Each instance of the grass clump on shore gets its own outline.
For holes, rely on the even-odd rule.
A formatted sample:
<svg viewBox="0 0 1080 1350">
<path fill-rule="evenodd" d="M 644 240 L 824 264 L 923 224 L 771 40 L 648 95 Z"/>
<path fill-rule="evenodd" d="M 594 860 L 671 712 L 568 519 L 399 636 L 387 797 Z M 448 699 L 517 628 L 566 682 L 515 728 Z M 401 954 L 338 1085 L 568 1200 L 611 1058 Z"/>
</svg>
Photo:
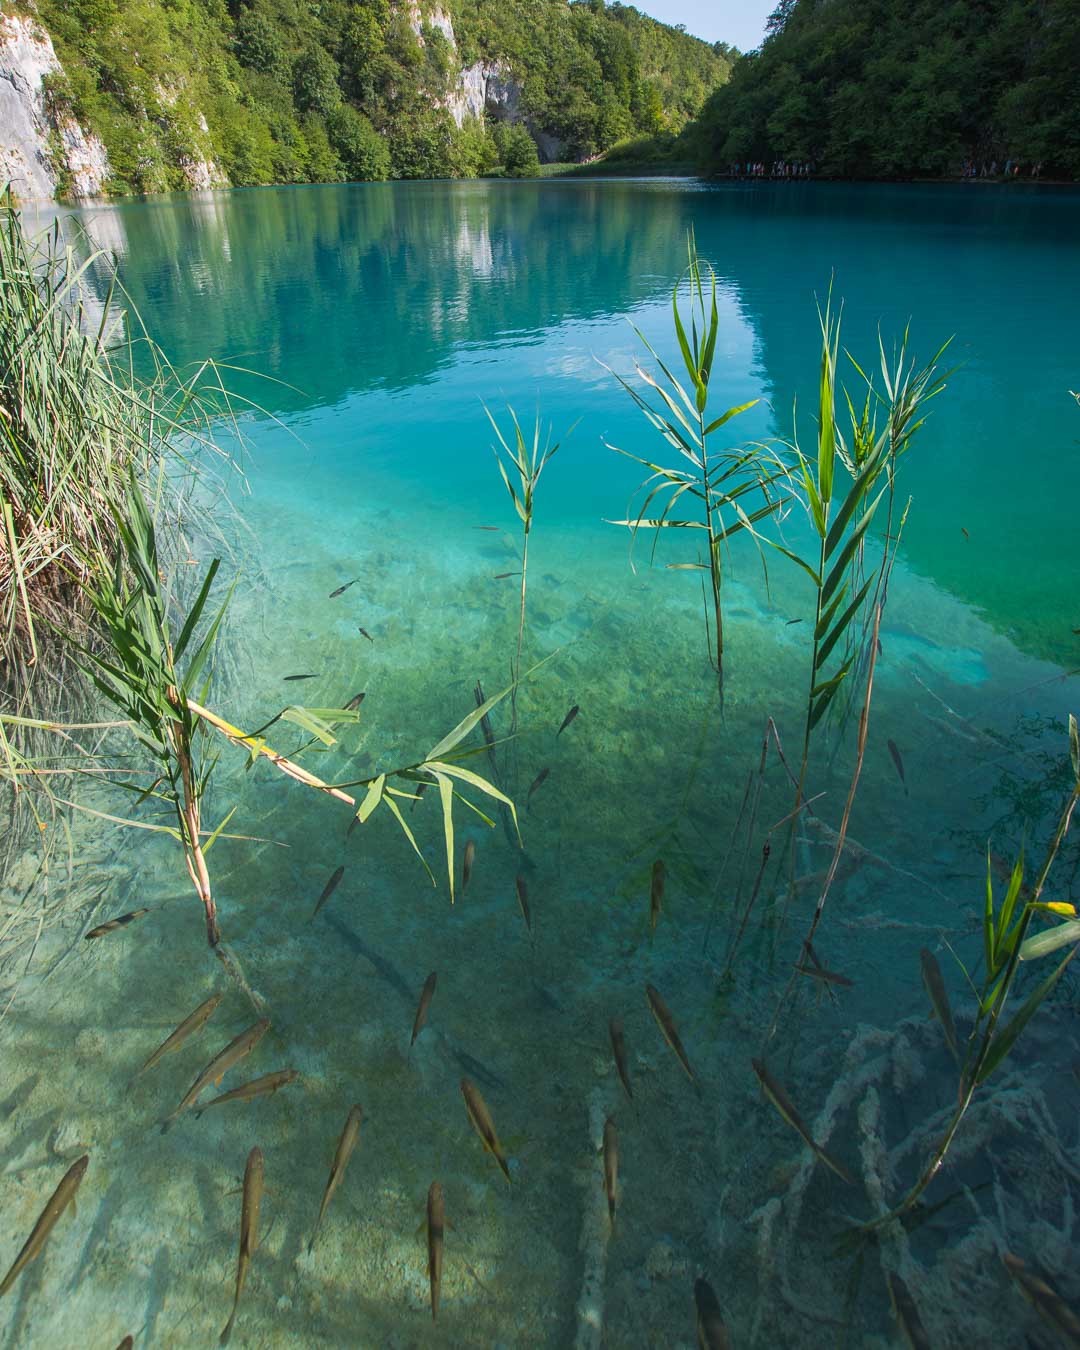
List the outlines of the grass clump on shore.
<svg viewBox="0 0 1080 1350">
<path fill-rule="evenodd" d="M 225 397 L 215 367 L 205 363 L 186 381 L 120 309 L 113 286 L 102 303 L 86 299 L 81 282 L 104 255 L 97 251 L 80 261 L 56 227 L 37 241 L 26 236 L 18 211 L 8 202 L 0 207 L 0 491 L 3 501 L 3 528 L 0 532 L 0 666 L 7 695 L 40 657 L 50 633 L 71 623 L 84 609 L 82 590 L 97 559 L 115 556 L 118 514 L 130 471 L 141 477 L 157 469 L 164 455 L 172 456 L 177 435 L 199 436 Z M 136 357 L 151 372 L 148 379 L 135 374 Z"/>
</svg>

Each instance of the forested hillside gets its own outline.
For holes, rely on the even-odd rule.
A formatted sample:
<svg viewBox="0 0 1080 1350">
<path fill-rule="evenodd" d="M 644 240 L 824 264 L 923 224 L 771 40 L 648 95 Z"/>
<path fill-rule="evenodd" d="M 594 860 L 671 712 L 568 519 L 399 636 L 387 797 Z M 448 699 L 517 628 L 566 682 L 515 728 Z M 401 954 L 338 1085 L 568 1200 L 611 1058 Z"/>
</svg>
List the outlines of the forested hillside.
<svg viewBox="0 0 1080 1350">
<path fill-rule="evenodd" d="M 645 17 L 630 6 L 595 0 L 442 0 L 442 7 L 381 0 L 45 0 L 15 6 L 34 14 L 52 37 L 64 74 L 47 77 L 47 100 L 56 123 L 72 116 L 105 143 L 112 170 L 107 189 L 119 193 L 188 186 L 202 178 L 240 185 L 397 177 L 473 176 L 503 164 L 508 172 L 528 172 L 541 159 L 587 160 L 626 136 L 680 130 L 728 73 L 730 62 L 710 45 Z"/>
<path fill-rule="evenodd" d="M 1025 173 L 1041 165 L 1041 176 L 1080 177 L 1080 0 L 853 0 L 780 0 L 762 49 L 738 60 L 729 83 L 711 96 L 695 129 L 704 159 L 719 171 L 736 162 L 781 160 L 812 163 L 819 173 L 879 177 L 962 173 L 963 167 L 1020 162 Z"/>
</svg>

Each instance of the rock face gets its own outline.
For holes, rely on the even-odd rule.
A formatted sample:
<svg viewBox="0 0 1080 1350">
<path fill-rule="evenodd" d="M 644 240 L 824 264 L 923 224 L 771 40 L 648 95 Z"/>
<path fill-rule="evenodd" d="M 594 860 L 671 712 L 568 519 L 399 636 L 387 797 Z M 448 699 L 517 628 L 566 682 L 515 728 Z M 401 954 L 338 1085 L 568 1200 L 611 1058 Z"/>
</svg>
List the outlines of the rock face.
<svg viewBox="0 0 1080 1350">
<path fill-rule="evenodd" d="M 542 162 L 554 162 L 562 157 L 565 147 L 559 139 L 537 129 L 521 110 L 522 86 L 514 77 L 508 64 L 499 60 L 492 62 L 479 61 L 460 69 L 455 85 L 441 101 L 459 129 L 469 117 L 478 118 L 490 113 L 498 120 L 513 124 L 524 123 L 537 145 L 539 157 Z M 425 24 L 441 32 L 456 54 L 458 49 L 451 16 L 437 5 L 424 16 L 415 0 L 410 0 L 406 12 L 411 27 L 419 42 L 423 46 L 423 28 Z"/>
<path fill-rule="evenodd" d="M 0 183 L 10 183 L 17 197 L 29 200 L 54 198 L 59 175 L 65 176 L 72 197 L 99 196 L 109 173 L 108 158 L 102 141 L 84 131 L 73 118 L 62 118 L 52 127 L 45 112 L 43 78 L 62 71 L 50 38 L 28 17 L 0 15 Z"/>
<path fill-rule="evenodd" d="M 444 103 L 459 129 L 467 117 L 479 118 L 490 110 L 498 119 L 513 123 L 523 120 L 520 110 L 521 86 L 513 79 L 508 66 L 501 62 L 488 63 L 478 62 L 461 70 L 456 88 L 452 90 Z"/>
</svg>

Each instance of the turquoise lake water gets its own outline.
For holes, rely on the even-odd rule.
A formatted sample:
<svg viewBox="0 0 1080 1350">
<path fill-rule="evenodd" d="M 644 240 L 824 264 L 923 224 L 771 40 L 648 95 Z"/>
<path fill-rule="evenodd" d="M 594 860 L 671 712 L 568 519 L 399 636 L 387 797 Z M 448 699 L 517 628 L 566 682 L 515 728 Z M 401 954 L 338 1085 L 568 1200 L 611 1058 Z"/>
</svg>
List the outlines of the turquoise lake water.
<svg viewBox="0 0 1080 1350">
<path fill-rule="evenodd" d="M 1065 978 L 971 1111 L 926 1202 L 950 1204 L 868 1248 L 858 1279 L 833 1249 L 836 1233 L 897 1201 L 928 1157 L 956 1097 L 957 1073 L 920 981 L 920 948 L 937 955 L 963 1035 L 975 1006 L 960 963 L 978 979 L 987 851 L 1041 858 L 1068 785 L 1065 717 L 1078 706 L 1076 505 L 1080 498 L 1080 193 L 1007 187 L 708 186 L 687 181 L 575 182 L 370 185 L 219 193 L 86 209 L 78 216 L 173 362 L 228 362 L 246 445 L 218 526 L 231 547 L 222 572 L 237 579 L 212 706 L 236 725 L 259 726 L 290 700 L 331 707 L 364 689 L 361 726 L 303 763 L 327 781 L 348 781 L 415 761 L 471 709 L 478 679 L 490 695 L 506 685 L 517 626 L 520 531 L 494 462 L 485 410 L 549 422 L 562 445 L 539 484 L 530 547 L 526 659 L 551 658 L 519 693 L 520 738 L 497 753 L 500 779 L 521 810 L 523 852 L 505 826 L 456 809 L 458 845 L 476 844 L 472 880 L 450 906 L 437 793 L 403 809 L 439 884 L 436 890 L 386 809 L 346 836 L 351 812 L 225 747 L 208 818 L 238 804 L 229 829 L 265 842 L 219 841 L 211 858 L 224 936 L 268 1006 L 273 1031 L 223 1088 L 287 1065 L 302 1077 L 276 1095 L 157 1128 L 199 1069 L 253 1014 L 206 953 L 201 913 L 168 842 L 78 816 L 71 932 L 45 941 L 43 962 L 95 921 L 145 904 L 147 918 L 28 976 L 4 1024 L 3 1267 L 12 1259 L 68 1159 L 91 1152 L 79 1208 L 0 1307 L 5 1345 L 212 1345 L 231 1307 L 244 1159 L 257 1142 L 267 1158 L 263 1232 L 233 1332 L 236 1345 L 691 1347 L 696 1278 L 716 1290 L 734 1346 L 897 1346 L 884 1274 L 904 1279 L 934 1346 L 1044 1344 L 1045 1331 L 999 1261 L 1011 1250 L 1080 1307 L 1074 1229 L 1079 1186 L 1076 985 Z M 831 1000 L 803 988 L 765 1040 L 831 856 L 854 762 L 853 726 L 828 728 L 810 765 L 817 820 L 800 835 L 790 907 L 774 856 L 728 980 L 722 968 L 755 884 L 765 831 L 791 811 L 791 786 L 771 753 L 754 832 L 739 812 L 770 716 L 792 761 L 801 742 L 812 608 L 803 574 L 776 556 L 766 589 L 753 549 L 736 547 L 725 588 L 726 694 L 720 713 L 694 575 L 662 566 L 694 555 L 681 545 L 630 554 L 623 519 L 640 475 L 611 445 L 652 459 L 668 453 L 606 367 L 633 381 L 641 330 L 665 360 L 677 361 L 669 303 L 690 230 L 717 275 L 720 331 L 710 407 L 762 401 L 731 424 L 732 443 L 791 434 L 811 446 L 820 337 L 814 297 L 843 298 L 843 344 L 867 369 L 909 322 L 914 355 L 958 366 L 900 467 L 899 497 L 913 500 L 883 619 L 868 748 L 845 855 L 814 946 L 826 965 L 855 982 Z M 763 1054 L 819 1142 L 856 1177 L 843 1186 L 763 1099 L 749 1061 Z M 442 1181 L 449 1220 L 439 1321 L 431 1326 L 422 1221 L 427 1187 Z M 360 1144 L 311 1253 L 307 1246 L 339 1132 L 354 1101 L 366 1112 Z M 200 1038 L 129 1086 L 132 1073 L 213 988 L 228 992 Z M 482 1090 L 510 1159 L 510 1188 L 471 1130 L 458 1087 L 463 1073 Z M 610 1229 L 599 1147 L 608 1114 L 620 1130 L 619 1215 Z M 664 995 L 698 1079 L 690 1084 L 649 1013 L 646 983 Z M 635 1101 L 623 1097 L 607 1041 L 611 1017 L 624 1020 Z M 1080 850 L 1067 842 L 1047 893 L 1076 899 Z M 415 1002 L 429 970 L 439 971 L 429 1024 L 409 1052 Z M 663 913 L 650 934 L 650 873 L 657 858 L 667 869 Z M 313 921 L 311 910 L 338 865 L 342 883 Z M 291 754 L 304 738 L 278 725 L 270 742 Z M 214 542 L 193 528 L 192 556 L 208 559 Z M 514 889 L 520 875 L 532 909 L 527 931 Z M 793 547 L 808 537 L 793 514 L 784 530 Z M 505 703 L 492 714 L 496 738 L 510 729 Z"/>
</svg>

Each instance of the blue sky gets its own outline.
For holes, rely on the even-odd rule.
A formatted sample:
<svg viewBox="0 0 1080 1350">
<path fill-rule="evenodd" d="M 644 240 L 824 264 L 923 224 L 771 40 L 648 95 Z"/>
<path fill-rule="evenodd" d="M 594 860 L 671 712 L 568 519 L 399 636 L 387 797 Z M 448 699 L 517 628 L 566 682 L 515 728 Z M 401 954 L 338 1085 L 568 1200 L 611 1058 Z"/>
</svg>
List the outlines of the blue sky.
<svg viewBox="0 0 1080 1350">
<path fill-rule="evenodd" d="M 765 20 L 775 7 L 776 0 L 675 0 L 628 0 L 643 12 L 672 25 L 682 23 L 690 33 L 712 42 L 722 39 L 744 51 L 751 50 L 761 43 Z"/>
</svg>

